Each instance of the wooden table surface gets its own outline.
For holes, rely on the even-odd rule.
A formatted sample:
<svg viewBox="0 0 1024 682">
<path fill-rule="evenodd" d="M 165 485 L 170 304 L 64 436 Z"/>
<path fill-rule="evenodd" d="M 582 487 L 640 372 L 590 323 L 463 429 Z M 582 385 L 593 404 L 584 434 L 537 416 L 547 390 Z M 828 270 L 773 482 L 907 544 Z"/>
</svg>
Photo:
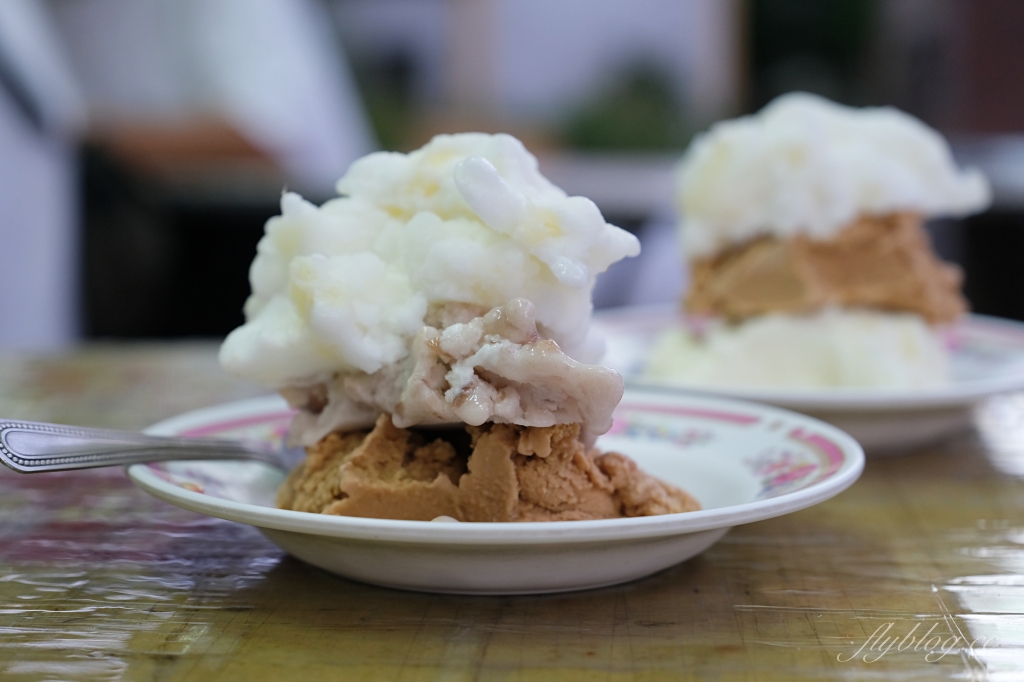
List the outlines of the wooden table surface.
<svg viewBox="0 0 1024 682">
<path fill-rule="evenodd" d="M 703 555 L 641 581 L 596 591 L 532 597 L 458 597 L 396 591 L 346 581 L 285 556 L 254 529 L 176 509 L 134 488 L 120 469 L 30 476 L 0 471 L 0 679 L 7 680 L 508 680 L 849 680 L 1024 680 L 1024 395 L 992 400 L 977 413 L 978 430 L 933 449 L 905 456 L 869 460 L 864 475 L 851 489 L 829 502 L 780 518 L 736 528 Z M 0 416 L 134 429 L 183 411 L 263 392 L 221 374 L 211 344 L 96 345 L 55 357 L 0 354 Z"/>
</svg>

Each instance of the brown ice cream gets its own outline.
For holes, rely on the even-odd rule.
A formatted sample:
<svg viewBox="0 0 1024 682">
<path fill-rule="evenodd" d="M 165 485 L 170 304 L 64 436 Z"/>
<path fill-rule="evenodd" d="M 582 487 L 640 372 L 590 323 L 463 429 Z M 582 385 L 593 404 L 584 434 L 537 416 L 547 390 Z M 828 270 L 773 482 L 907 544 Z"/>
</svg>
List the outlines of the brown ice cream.
<svg viewBox="0 0 1024 682">
<path fill-rule="evenodd" d="M 936 258 L 919 214 L 896 213 L 883 216 L 864 216 L 849 224 L 831 239 L 819 240 L 802 234 L 786 240 L 765 236 L 692 263 L 692 284 L 685 304 L 688 313 L 716 315 L 737 319 L 775 312 L 802 313 L 832 305 L 917 313 L 933 324 L 954 320 L 968 308 L 959 290 L 962 279 L 961 270 Z"/>
<path fill-rule="evenodd" d="M 307 450 L 307 460 L 290 475 L 278 494 L 279 508 L 340 515 L 427 521 L 443 515 L 463 521 L 554 521 L 632 517 L 698 510 L 699 504 L 683 491 L 642 473 L 631 460 L 617 453 L 600 454 L 581 443 L 579 423 L 536 427 L 489 423 L 446 430 L 411 430 L 394 427 L 391 416 L 383 413 L 372 430 L 331 434 Z"/>
</svg>

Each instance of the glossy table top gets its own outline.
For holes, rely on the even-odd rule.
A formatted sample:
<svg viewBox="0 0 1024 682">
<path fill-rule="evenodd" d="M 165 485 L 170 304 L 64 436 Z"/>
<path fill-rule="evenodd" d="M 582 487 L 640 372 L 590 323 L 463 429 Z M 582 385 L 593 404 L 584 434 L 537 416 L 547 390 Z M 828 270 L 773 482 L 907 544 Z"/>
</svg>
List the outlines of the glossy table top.
<svg viewBox="0 0 1024 682">
<path fill-rule="evenodd" d="M 255 529 L 178 510 L 135 489 L 120 469 L 26 476 L 0 470 L 0 679 L 7 680 L 461 680 L 748 680 L 841 678 L 849 680 L 1024 679 L 1024 395 L 993 399 L 977 412 L 978 429 L 930 451 L 869 461 L 862 479 L 838 498 L 805 511 L 736 529 L 698 558 L 638 582 L 589 592 L 531 597 L 458 597 L 401 592 L 349 582 L 287 558 Z M 190 409 L 263 393 L 219 371 L 213 344 L 97 345 L 52 357 L 0 354 L 0 416 L 133 429 Z"/>
</svg>

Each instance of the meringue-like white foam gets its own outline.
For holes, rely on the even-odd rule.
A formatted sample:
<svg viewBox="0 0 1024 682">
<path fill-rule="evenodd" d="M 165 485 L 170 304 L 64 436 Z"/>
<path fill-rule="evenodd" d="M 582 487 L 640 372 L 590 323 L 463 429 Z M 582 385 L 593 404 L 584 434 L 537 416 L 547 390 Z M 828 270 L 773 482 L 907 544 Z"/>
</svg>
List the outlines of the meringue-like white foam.
<svg viewBox="0 0 1024 682">
<path fill-rule="evenodd" d="M 837 387 L 917 388 L 941 385 L 949 382 L 948 352 L 940 336 L 920 317 L 914 314 L 844 309 L 827 309 L 812 315 L 802 316 L 774 314 L 752 318 L 735 326 L 717 322 L 699 336 L 687 330 L 672 330 L 657 338 L 644 377 L 649 381 L 672 384 L 742 387 Z"/>
<path fill-rule="evenodd" d="M 877 215 L 909 210 L 926 216 L 963 215 L 984 209 L 990 201 L 990 187 L 979 170 L 958 170 L 948 145 L 941 135 L 917 119 L 891 107 L 853 109 L 807 93 L 792 93 L 779 97 L 755 115 L 720 122 L 694 140 L 681 162 L 678 175 L 678 200 L 684 249 L 690 258 L 705 256 L 727 246 L 765 234 L 787 238 L 799 233 L 827 239 L 860 214 Z"/>
<path fill-rule="evenodd" d="M 275 388 L 310 385 L 351 373 L 373 374 L 404 359 L 428 312 L 449 304 L 468 304 L 486 312 L 521 297 L 534 304 L 538 328 L 570 355 L 584 362 L 594 361 L 587 338 L 594 278 L 617 260 L 640 253 L 637 238 L 605 221 L 597 207 L 587 198 L 568 196 L 539 173 L 536 159 L 512 136 L 469 133 L 439 136 L 412 154 L 375 153 L 356 161 L 336 185 L 341 196 L 318 207 L 291 192 L 282 195 L 282 215 L 269 220 L 250 271 L 252 294 L 245 305 L 246 323 L 231 333 L 221 347 L 220 360 L 227 370 Z"/>
</svg>

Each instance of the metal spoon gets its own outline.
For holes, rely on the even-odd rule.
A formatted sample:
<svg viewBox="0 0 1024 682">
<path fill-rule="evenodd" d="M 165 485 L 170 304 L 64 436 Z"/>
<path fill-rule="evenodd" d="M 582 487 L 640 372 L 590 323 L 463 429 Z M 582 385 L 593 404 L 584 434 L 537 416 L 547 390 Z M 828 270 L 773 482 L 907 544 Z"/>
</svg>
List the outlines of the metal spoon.
<svg viewBox="0 0 1024 682">
<path fill-rule="evenodd" d="M 133 432 L 79 427 L 56 424 L 0 419 L 0 461 L 10 468 L 22 473 L 61 471 L 171 460 L 253 460 L 263 462 L 287 471 L 299 461 L 297 452 L 276 450 L 262 443 L 225 440 L 154 436 Z"/>
</svg>

